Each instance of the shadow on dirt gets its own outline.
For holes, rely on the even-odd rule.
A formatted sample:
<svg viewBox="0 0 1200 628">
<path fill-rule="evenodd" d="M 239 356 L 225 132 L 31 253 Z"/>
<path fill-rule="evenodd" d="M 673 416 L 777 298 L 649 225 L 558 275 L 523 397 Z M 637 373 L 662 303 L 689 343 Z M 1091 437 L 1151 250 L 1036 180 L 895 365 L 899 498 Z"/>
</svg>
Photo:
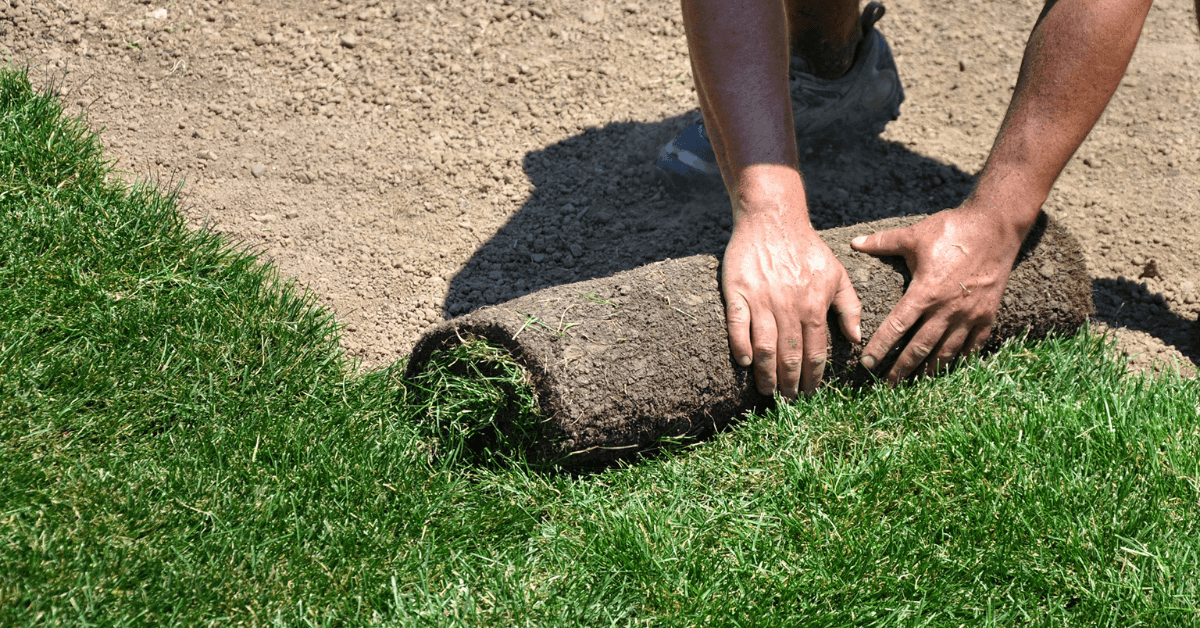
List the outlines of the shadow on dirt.
<svg viewBox="0 0 1200 628">
<path fill-rule="evenodd" d="M 1150 292 L 1144 284 L 1126 279 L 1093 279 L 1093 298 L 1096 308 L 1095 318 L 1107 324 L 1145 332 L 1159 339 L 1168 346 L 1173 346 L 1195 365 L 1200 366 L 1200 337 L 1196 331 L 1200 325 L 1171 311 L 1162 295 Z"/>
<path fill-rule="evenodd" d="M 595 128 L 525 155 L 523 167 L 535 187 L 522 210 L 486 241 L 450 283 L 444 313 L 454 316 L 551 286 L 609 275 L 663 259 L 723 251 L 731 224 L 729 202 L 723 191 L 704 192 L 678 199 L 660 185 L 653 167 L 659 148 L 700 115 L 696 111 L 657 123 L 614 123 Z M 970 191 L 973 180 L 970 174 L 913 152 L 899 144 L 871 137 L 801 146 L 812 221 L 819 230 L 892 216 L 927 213 L 958 205 Z"/>
</svg>

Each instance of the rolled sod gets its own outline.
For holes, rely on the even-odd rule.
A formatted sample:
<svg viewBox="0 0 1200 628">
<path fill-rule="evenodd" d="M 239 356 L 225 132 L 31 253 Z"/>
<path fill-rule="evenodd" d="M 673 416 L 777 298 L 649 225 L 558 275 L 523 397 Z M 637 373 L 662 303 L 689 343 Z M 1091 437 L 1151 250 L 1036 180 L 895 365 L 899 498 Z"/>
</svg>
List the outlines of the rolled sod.
<svg viewBox="0 0 1200 628">
<path fill-rule="evenodd" d="M 773 403 L 756 392 L 750 371 L 735 364 L 730 353 L 718 276 L 719 260 L 710 254 L 662 261 L 604 278 L 552 287 L 439 324 L 426 332 L 415 347 L 405 373 L 410 380 L 421 375 L 432 355 L 473 340 L 486 340 L 508 351 L 524 369 L 536 395 L 541 427 L 526 455 L 539 462 L 573 466 L 610 461 L 669 442 L 692 438 L 722 428 L 746 410 Z M 997 348 L 1004 340 L 1024 335 L 1031 339 L 1077 331 L 1092 312 L 1091 287 L 1077 239 L 1043 214 L 1026 240 L 1011 273 L 998 318 L 983 354 Z M 862 302 L 862 333 L 869 339 L 902 295 L 910 277 L 902 258 L 877 258 L 851 250 L 852 237 L 915 224 L 921 216 L 909 216 L 823 231 L 821 236 L 845 266 Z M 863 386 L 877 380 L 858 363 L 862 348 L 843 339 L 832 317 L 826 379 Z M 884 374 L 899 353 L 895 350 L 874 372 Z"/>
</svg>

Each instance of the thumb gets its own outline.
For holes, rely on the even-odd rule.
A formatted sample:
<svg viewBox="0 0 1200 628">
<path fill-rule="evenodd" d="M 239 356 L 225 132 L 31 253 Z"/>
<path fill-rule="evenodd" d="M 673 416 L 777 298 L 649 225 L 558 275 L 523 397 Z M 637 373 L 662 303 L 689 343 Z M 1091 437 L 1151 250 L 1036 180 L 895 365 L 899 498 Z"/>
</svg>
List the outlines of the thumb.
<svg viewBox="0 0 1200 628">
<path fill-rule="evenodd" d="M 851 242 L 851 247 L 858 251 L 878 256 L 908 256 L 914 249 L 912 227 L 888 230 L 854 238 Z"/>
</svg>

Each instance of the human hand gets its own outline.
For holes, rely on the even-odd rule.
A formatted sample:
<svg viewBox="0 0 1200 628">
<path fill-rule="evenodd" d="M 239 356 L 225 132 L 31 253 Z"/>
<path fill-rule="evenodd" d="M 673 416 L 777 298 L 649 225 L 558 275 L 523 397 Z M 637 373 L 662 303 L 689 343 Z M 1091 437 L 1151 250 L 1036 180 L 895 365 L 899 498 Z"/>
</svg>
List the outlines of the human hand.
<svg viewBox="0 0 1200 628">
<path fill-rule="evenodd" d="M 821 382 L 826 361 L 827 337 L 827 314 L 831 304 L 838 312 L 840 326 L 844 335 L 853 342 L 861 342 L 860 321 L 861 305 L 844 268 L 808 222 L 806 213 L 782 211 L 751 211 L 742 211 L 725 252 L 722 274 L 722 289 L 725 299 L 728 331 L 734 359 L 744 367 L 753 364 L 757 388 L 763 395 L 771 395 L 777 388 L 785 398 L 795 398 L 800 390 L 810 394 Z"/>
<path fill-rule="evenodd" d="M 992 213 L 969 205 L 931 215 L 913 226 L 857 237 L 850 243 L 855 250 L 878 256 L 903 256 L 912 276 L 908 289 L 863 350 L 862 364 L 872 370 L 907 333 L 914 333 L 886 377 L 893 386 L 923 364 L 926 375 L 951 364 L 961 352 L 973 352 L 982 347 L 993 327 L 1008 277 L 1025 235 L 1007 226 Z"/>
</svg>

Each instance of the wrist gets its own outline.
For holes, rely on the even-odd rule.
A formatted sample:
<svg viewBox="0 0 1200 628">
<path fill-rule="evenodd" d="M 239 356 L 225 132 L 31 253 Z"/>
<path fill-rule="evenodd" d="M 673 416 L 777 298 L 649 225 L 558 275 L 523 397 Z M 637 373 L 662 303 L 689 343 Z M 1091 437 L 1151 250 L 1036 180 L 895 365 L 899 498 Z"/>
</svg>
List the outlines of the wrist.
<svg viewBox="0 0 1200 628">
<path fill-rule="evenodd" d="M 961 207 L 966 211 L 976 213 L 992 222 L 1004 233 L 1015 239 L 1018 243 L 1023 241 L 1036 220 L 1050 191 L 1033 177 L 1025 176 L 1019 171 L 1006 169 L 1000 173 L 985 168 L 975 188 Z"/>
<path fill-rule="evenodd" d="M 797 169 L 779 164 L 755 164 L 742 169 L 735 176 L 729 191 L 735 224 L 745 217 L 768 215 L 800 221 L 810 227 L 806 195 L 801 174 Z"/>
</svg>

